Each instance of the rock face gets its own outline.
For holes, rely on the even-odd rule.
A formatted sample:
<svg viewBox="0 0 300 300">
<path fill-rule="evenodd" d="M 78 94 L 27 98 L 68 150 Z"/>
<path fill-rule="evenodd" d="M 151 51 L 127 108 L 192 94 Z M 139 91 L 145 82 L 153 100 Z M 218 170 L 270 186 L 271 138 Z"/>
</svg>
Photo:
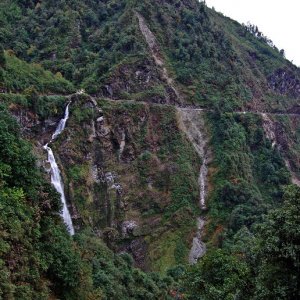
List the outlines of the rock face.
<svg viewBox="0 0 300 300">
<path fill-rule="evenodd" d="M 190 251 L 189 258 L 189 263 L 191 264 L 195 264 L 198 260 L 200 258 L 206 253 L 206 246 L 203 242 L 202 239 L 203 229 L 205 225 L 205 220 L 201 217 L 197 219 L 197 233 L 195 237 L 193 238 L 193 242 L 192 247 Z"/>
<path fill-rule="evenodd" d="M 300 186 L 300 166 L 299 159 L 296 154 L 293 150 L 295 147 L 297 150 L 297 137 L 293 135 L 294 130 L 287 129 L 278 121 L 274 120 L 269 116 L 263 112 L 262 117 L 263 123 L 262 121 L 264 131 L 266 136 L 271 142 L 273 148 L 276 146 L 281 153 L 283 157 L 285 164 L 291 175 L 291 179 L 293 184 Z M 296 127 L 297 128 L 299 126 L 298 121 L 299 123 L 298 117 L 292 117 L 291 119 Z"/>
<path fill-rule="evenodd" d="M 269 86 L 276 92 L 283 95 L 286 95 L 297 98 L 300 98 L 300 83 L 299 78 L 292 70 L 288 69 L 277 69 L 273 74 L 269 76 L 268 80 L 269 82 Z M 299 69 L 295 71 L 299 73 Z"/>
<path fill-rule="evenodd" d="M 177 121 L 176 109 L 174 107 L 124 101 L 92 101 L 88 96 L 80 96 L 72 103 L 68 125 L 63 133 L 54 141 L 52 146 L 64 179 L 66 195 L 70 205 L 75 228 L 89 226 L 107 241 L 109 246 L 118 251 L 128 251 L 135 259 L 136 265 L 144 269 L 154 270 L 166 269 L 171 263 L 166 258 L 175 256 L 176 244 L 181 241 L 186 250 L 182 256 L 178 258 L 183 263 L 187 261 L 187 255 L 190 245 L 189 234 L 194 231 L 195 216 L 182 200 L 189 201 L 191 206 L 198 206 L 199 187 L 197 180 L 200 166 L 197 153 L 182 132 Z M 183 231 L 181 226 L 183 220 L 187 220 Z M 172 208 L 176 204 L 178 208 Z"/>
<path fill-rule="evenodd" d="M 123 237 L 127 237 L 131 234 L 132 234 L 134 229 L 138 227 L 137 223 L 135 221 L 131 220 L 129 221 L 124 221 L 121 226 L 122 230 L 122 235 Z"/>
<path fill-rule="evenodd" d="M 106 81 L 101 93 L 99 96 L 103 96 L 112 99 L 126 99 L 130 93 L 132 98 L 145 101 L 155 103 L 166 103 L 173 97 L 166 84 L 164 84 L 161 74 L 152 60 L 148 59 L 144 59 L 132 64 L 123 64 L 114 71 L 114 76 Z"/>
</svg>

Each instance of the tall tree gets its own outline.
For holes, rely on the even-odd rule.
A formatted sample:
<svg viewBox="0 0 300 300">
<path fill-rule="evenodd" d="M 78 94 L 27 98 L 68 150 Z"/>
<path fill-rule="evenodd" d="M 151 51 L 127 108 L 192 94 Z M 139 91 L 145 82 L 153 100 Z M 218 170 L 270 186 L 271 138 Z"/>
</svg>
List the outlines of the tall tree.
<svg viewBox="0 0 300 300">
<path fill-rule="evenodd" d="M 4 50 L 2 45 L 0 43 L 0 67 L 3 68 L 5 67 L 6 62 Z"/>
<path fill-rule="evenodd" d="M 300 279 L 300 188 L 294 185 L 286 188 L 284 196 L 284 203 L 281 208 L 274 210 L 267 216 L 266 220 L 261 226 L 259 232 L 259 252 L 258 257 L 260 262 L 260 266 L 258 272 L 258 276 L 256 279 L 256 295 L 257 299 L 300 299 L 300 293 L 299 285 Z"/>
</svg>

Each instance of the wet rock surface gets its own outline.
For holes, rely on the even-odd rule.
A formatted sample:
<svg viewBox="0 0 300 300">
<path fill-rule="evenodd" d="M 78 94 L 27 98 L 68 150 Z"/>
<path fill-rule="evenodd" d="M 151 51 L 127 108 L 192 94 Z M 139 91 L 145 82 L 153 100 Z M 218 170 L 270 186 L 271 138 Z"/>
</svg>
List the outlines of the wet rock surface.
<svg viewBox="0 0 300 300">
<path fill-rule="evenodd" d="M 198 259 L 200 259 L 206 252 L 206 246 L 204 242 L 202 240 L 203 231 L 205 224 L 205 220 L 202 218 L 200 216 L 197 220 L 197 233 L 195 237 L 193 238 L 193 242 L 192 247 L 189 254 L 189 263 L 192 264 L 193 264 L 197 263 Z"/>
</svg>

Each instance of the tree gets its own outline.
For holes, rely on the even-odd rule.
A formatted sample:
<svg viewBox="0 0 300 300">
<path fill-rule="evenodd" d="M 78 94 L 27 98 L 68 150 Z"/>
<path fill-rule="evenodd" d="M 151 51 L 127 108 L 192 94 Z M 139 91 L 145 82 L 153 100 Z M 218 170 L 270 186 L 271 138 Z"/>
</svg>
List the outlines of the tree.
<svg viewBox="0 0 300 300">
<path fill-rule="evenodd" d="M 4 68 L 6 64 L 6 60 L 4 50 L 2 45 L 0 45 L 0 67 L 3 68 Z"/>
<path fill-rule="evenodd" d="M 281 208 L 271 211 L 265 221 L 259 228 L 259 246 L 258 257 L 260 264 L 258 271 L 258 275 L 256 279 L 256 295 L 257 299 L 299 299 L 300 295 L 299 285 L 300 279 L 300 191 L 299 187 L 294 185 L 286 187 L 284 195 L 284 202 Z"/>
<path fill-rule="evenodd" d="M 285 51 L 286 50 L 282 49 L 281 48 L 280 53 L 284 58 L 285 56 Z"/>
<path fill-rule="evenodd" d="M 220 249 L 211 252 L 204 256 L 199 263 L 191 268 L 186 274 L 184 281 L 184 285 L 186 292 L 187 299 L 199 300 L 214 299 L 242 299 L 241 296 L 246 289 L 247 291 L 249 270 L 245 262 L 238 258 Z"/>
</svg>

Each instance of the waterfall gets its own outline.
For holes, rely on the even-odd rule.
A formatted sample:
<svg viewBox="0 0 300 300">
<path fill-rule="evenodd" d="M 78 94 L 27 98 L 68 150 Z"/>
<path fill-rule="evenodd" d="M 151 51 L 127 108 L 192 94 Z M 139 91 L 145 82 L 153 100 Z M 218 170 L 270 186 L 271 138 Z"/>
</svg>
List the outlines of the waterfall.
<svg viewBox="0 0 300 300">
<path fill-rule="evenodd" d="M 63 205 L 63 209 L 61 215 L 62 216 L 64 221 L 68 228 L 70 235 L 74 235 L 74 228 L 72 222 L 71 216 L 67 206 L 64 190 L 63 182 L 61 176 L 60 171 L 57 164 L 52 150 L 48 145 L 48 142 L 43 148 L 47 151 L 48 155 L 48 162 L 50 163 L 51 169 L 51 182 L 54 187 L 61 197 L 61 201 Z M 64 118 L 60 120 L 60 121 L 56 129 L 54 134 L 52 136 L 50 143 L 65 129 L 66 123 L 69 117 L 69 109 L 70 101 L 67 106 L 65 111 Z"/>
<path fill-rule="evenodd" d="M 178 108 L 180 125 L 181 128 L 186 134 L 200 158 L 202 158 L 202 163 L 200 168 L 198 180 L 199 188 L 199 204 L 201 209 L 204 210 L 206 209 L 206 205 L 205 200 L 207 192 L 207 180 L 208 168 L 207 166 L 209 158 L 207 151 L 207 145 L 208 141 L 205 135 L 205 127 L 204 120 L 202 114 L 201 109 L 197 110 L 189 109 L 182 109 Z M 199 258 L 201 258 L 206 252 L 206 246 L 202 239 L 203 231 L 205 224 L 205 218 L 201 216 L 197 218 L 197 230 L 196 234 L 193 239 L 192 247 L 189 254 L 189 264 L 195 264 Z"/>
<path fill-rule="evenodd" d="M 205 200 L 207 191 L 207 175 L 208 171 L 207 166 L 208 160 L 206 148 L 207 144 L 207 140 L 204 133 L 204 129 L 205 125 L 203 119 L 202 110 L 185 109 L 181 109 L 177 108 L 180 115 L 181 126 L 183 130 L 194 147 L 199 156 L 202 160 L 202 163 L 199 172 L 198 182 L 199 186 L 199 204 L 201 209 L 205 210 L 206 208 Z"/>
<path fill-rule="evenodd" d="M 65 129 L 66 123 L 69 117 L 69 109 L 70 101 L 66 107 L 65 114 L 64 113 L 64 118 L 60 120 L 60 121 L 56 129 L 54 135 L 53 133 L 52 138 L 50 142 L 52 141 Z"/>
</svg>

